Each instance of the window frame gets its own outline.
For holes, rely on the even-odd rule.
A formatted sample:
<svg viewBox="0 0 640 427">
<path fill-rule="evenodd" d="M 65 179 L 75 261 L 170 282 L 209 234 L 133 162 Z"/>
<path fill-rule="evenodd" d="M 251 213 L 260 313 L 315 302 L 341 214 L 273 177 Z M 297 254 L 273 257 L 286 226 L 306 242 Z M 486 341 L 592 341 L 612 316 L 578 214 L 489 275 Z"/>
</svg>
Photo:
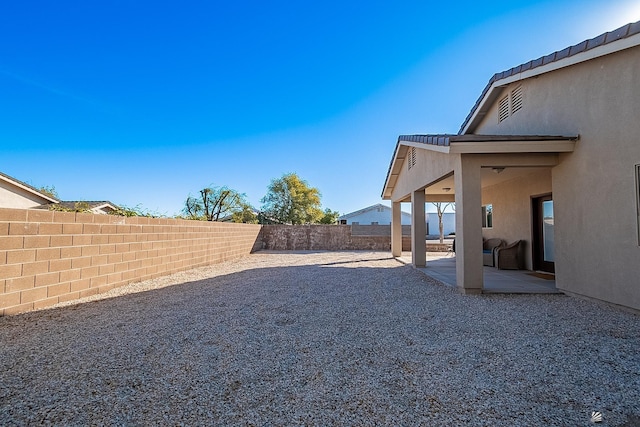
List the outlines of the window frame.
<svg viewBox="0 0 640 427">
<path fill-rule="evenodd" d="M 489 229 L 493 228 L 493 207 L 491 203 L 486 204 L 481 206 L 482 224 L 482 228 L 485 229 Z"/>
</svg>

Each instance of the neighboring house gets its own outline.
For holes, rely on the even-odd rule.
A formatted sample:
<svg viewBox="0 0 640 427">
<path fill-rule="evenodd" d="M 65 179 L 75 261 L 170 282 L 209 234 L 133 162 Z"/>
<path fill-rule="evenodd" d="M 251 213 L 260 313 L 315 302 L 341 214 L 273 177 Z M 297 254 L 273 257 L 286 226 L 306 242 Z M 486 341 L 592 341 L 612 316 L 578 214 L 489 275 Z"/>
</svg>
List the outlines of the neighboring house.
<svg viewBox="0 0 640 427">
<path fill-rule="evenodd" d="M 71 209 L 74 209 L 81 205 L 87 207 L 92 213 L 101 214 L 107 214 L 120 208 L 118 206 L 108 201 L 62 201 L 43 192 L 30 185 L 0 172 L 0 208 L 29 209 L 48 209 L 53 205 Z"/>
<path fill-rule="evenodd" d="M 390 225 L 391 221 L 392 211 L 390 207 L 382 204 L 377 204 L 340 216 L 338 219 L 338 224 L 343 224 L 350 225 L 354 224 L 361 225 Z M 405 212 L 401 212 L 401 225 L 411 225 L 411 215 Z"/>
<path fill-rule="evenodd" d="M 383 189 L 382 199 L 391 200 L 394 213 L 400 210 L 400 202 L 412 202 L 413 236 L 422 233 L 425 201 L 456 201 L 456 281 L 462 292 L 475 293 L 483 290 L 482 238 L 500 237 L 510 243 L 521 239 L 525 244 L 521 256 L 527 269 L 554 272 L 556 287 L 566 293 L 593 298 L 640 310 L 640 83 L 640 22 L 636 22 L 493 76 L 456 135 L 411 135 L 399 137 Z M 392 253 L 399 256 L 401 248 L 399 221 L 392 223 Z M 414 266 L 425 266 L 425 251 L 418 245 L 412 254 Z"/>
<path fill-rule="evenodd" d="M 59 203 L 60 201 L 54 197 L 44 193 L 32 186 L 0 172 L 0 208 L 9 208 L 24 209 L 35 208 L 44 205 L 54 203 Z"/>
<path fill-rule="evenodd" d="M 61 201 L 55 205 L 72 210 L 81 208 L 88 209 L 91 213 L 98 214 L 109 214 L 115 211 L 120 209 L 118 206 L 108 201 Z M 38 208 L 49 209 L 51 205 L 45 205 Z"/>
<path fill-rule="evenodd" d="M 426 214 L 427 222 L 427 235 L 432 236 L 439 236 L 439 219 L 437 213 L 430 212 Z M 445 237 L 455 232 L 455 212 L 445 212 L 442 217 L 443 227 L 443 233 Z"/>
</svg>

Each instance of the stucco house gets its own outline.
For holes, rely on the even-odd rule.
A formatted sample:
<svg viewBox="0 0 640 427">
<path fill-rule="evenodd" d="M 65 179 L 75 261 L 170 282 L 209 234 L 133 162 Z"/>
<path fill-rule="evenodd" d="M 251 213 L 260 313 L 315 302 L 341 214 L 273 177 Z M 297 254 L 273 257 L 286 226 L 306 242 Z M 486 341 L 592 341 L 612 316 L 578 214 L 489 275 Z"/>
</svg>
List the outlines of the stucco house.
<svg viewBox="0 0 640 427">
<path fill-rule="evenodd" d="M 92 213 L 99 214 L 108 214 L 120 208 L 116 205 L 108 201 L 62 201 L 28 184 L 10 176 L 0 172 L 0 208 L 29 209 L 50 209 L 51 206 L 59 206 L 63 208 L 74 209 L 80 206 L 87 209 Z"/>
<path fill-rule="evenodd" d="M 61 201 L 55 205 L 71 210 L 81 208 L 86 209 L 90 212 L 96 214 L 109 214 L 115 211 L 121 209 L 117 206 L 109 201 Z M 49 209 L 51 205 L 45 205 L 38 208 Z"/>
<path fill-rule="evenodd" d="M 439 236 L 439 221 L 438 214 L 434 212 L 426 212 L 427 222 L 427 236 Z M 450 234 L 455 233 L 455 212 L 444 212 L 442 217 L 443 229 L 443 233 L 445 237 L 449 236 Z"/>
<path fill-rule="evenodd" d="M 349 225 L 355 224 L 364 225 L 391 225 L 391 207 L 381 204 L 376 204 L 347 214 L 341 215 L 338 219 L 338 224 Z M 411 215 L 406 212 L 401 212 L 401 225 L 411 225 Z"/>
<path fill-rule="evenodd" d="M 400 222 L 400 202 L 411 202 L 413 236 L 423 235 L 425 201 L 456 201 L 456 283 L 463 293 L 478 293 L 483 291 L 482 239 L 497 237 L 509 242 L 521 241 L 521 260 L 527 270 L 554 272 L 556 287 L 567 294 L 584 296 L 640 310 L 640 115 L 640 21 L 493 75 L 457 134 L 402 135 L 398 139 L 383 188 L 382 199 L 392 201 L 392 253 L 398 257 L 401 251 Z M 412 263 L 417 266 L 426 266 L 425 248 L 415 244 L 412 248 Z"/>
<path fill-rule="evenodd" d="M 0 172 L 0 208 L 29 209 L 52 203 L 59 203 L 60 201 L 56 198 L 44 193 L 32 186 L 19 180 Z"/>
</svg>

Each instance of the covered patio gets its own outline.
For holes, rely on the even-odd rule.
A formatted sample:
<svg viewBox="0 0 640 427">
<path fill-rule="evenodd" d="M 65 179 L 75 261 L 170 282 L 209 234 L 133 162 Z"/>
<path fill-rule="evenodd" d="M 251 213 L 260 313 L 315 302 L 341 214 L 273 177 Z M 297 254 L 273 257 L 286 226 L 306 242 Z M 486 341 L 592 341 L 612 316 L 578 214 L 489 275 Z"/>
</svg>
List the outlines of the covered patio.
<svg viewBox="0 0 640 427">
<path fill-rule="evenodd" d="M 464 293 L 510 292 L 543 293 L 556 292 L 555 281 L 542 278 L 551 276 L 540 275 L 532 259 L 531 208 L 531 196 L 552 193 L 552 168 L 558 164 L 560 154 L 573 152 L 578 136 L 538 135 L 401 135 L 398 140 L 381 197 L 392 202 L 392 255 L 402 259 L 400 220 L 400 203 L 410 203 L 412 216 L 410 263 L 417 268 L 433 272 L 435 278 L 454 286 Z M 420 244 L 426 234 L 424 205 L 429 202 L 456 202 L 456 261 L 428 259 L 425 245 Z M 522 270 L 509 271 L 483 266 L 482 251 L 483 238 L 500 238 L 507 243 L 522 241 L 522 252 L 519 256 Z M 491 204 L 492 199 L 502 201 L 498 226 L 490 227 L 483 223 L 481 212 L 485 204 Z"/>
<path fill-rule="evenodd" d="M 482 293 L 532 294 L 562 294 L 555 286 L 555 279 L 553 275 L 543 274 L 525 270 L 500 270 L 496 268 L 484 266 L 483 271 L 483 288 Z M 450 253 L 426 252 L 427 263 L 425 267 L 417 267 L 418 270 L 448 286 L 456 287 L 456 259 L 455 254 Z M 404 252 L 396 259 L 405 264 L 412 264 L 412 252 Z"/>
</svg>

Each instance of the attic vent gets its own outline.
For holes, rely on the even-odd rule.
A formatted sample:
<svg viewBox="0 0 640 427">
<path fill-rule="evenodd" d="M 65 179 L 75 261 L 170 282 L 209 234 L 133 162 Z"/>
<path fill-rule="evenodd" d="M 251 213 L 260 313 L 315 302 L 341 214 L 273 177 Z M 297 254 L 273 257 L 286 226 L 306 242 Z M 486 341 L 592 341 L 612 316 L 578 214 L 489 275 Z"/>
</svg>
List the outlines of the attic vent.
<svg viewBox="0 0 640 427">
<path fill-rule="evenodd" d="M 505 119 L 509 117 L 509 96 L 507 95 L 499 101 L 498 110 L 498 118 L 499 122 L 501 122 L 505 120 Z"/>
<path fill-rule="evenodd" d="M 523 93 L 522 84 L 511 91 L 511 112 L 512 114 L 522 109 L 523 105 Z"/>
<path fill-rule="evenodd" d="M 416 163 L 416 148 L 412 146 L 407 157 L 408 167 L 409 171 Z"/>
</svg>

